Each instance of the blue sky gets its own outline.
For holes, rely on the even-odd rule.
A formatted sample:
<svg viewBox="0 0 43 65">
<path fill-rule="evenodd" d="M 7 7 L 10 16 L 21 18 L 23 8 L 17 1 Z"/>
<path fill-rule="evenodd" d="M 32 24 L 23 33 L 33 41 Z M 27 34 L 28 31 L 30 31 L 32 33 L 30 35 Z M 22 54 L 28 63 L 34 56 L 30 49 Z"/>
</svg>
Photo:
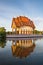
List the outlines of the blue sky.
<svg viewBox="0 0 43 65">
<path fill-rule="evenodd" d="M 2 26 L 6 28 L 8 30 L 6 31 L 11 30 L 11 25 L 13 16 L 14 17 L 21 16 L 25 16 L 31 19 L 31 21 L 32 19 L 35 25 L 37 30 L 43 30 L 43 0 L 0 0 L 0 27 L 2 27 Z"/>
</svg>

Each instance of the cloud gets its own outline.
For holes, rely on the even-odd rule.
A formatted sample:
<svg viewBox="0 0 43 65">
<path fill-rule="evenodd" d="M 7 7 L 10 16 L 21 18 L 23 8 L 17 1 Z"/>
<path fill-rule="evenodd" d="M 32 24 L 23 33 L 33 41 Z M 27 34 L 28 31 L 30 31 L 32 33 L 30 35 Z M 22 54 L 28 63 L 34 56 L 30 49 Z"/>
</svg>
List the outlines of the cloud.
<svg viewBox="0 0 43 65">
<path fill-rule="evenodd" d="M 32 18 L 32 20 L 33 20 L 37 30 L 41 30 L 42 32 L 43 28 L 43 18 L 41 17 L 35 17 L 37 18 Z"/>
<path fill-rule="evenodd" d="M 41 17 L 35 17 L 37 18 L 33 18 L 33 20 L 38 21 L 43 21 L 43 18 Z"/>
</svg>

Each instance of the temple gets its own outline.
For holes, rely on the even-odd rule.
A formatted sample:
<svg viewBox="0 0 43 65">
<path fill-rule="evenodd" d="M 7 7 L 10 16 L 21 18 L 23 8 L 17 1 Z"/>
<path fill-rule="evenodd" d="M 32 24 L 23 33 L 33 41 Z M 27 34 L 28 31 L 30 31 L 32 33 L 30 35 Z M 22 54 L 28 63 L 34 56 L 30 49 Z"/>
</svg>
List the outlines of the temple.
<svg viewBox="0 0 43 65">
<path fill-rule="evenodd" d="M 28 18 L 24 16 L 20 16 L 16 18 L 13 18 L 12 21 L 12 26 L 11 24 L 12 32 L 14 32 L 15 30 L 16 34 L 33 34 L 33 30 L 35 29 L 35 25 L 34 25 L 33 21 L 32 21 Z"/>
</svg>

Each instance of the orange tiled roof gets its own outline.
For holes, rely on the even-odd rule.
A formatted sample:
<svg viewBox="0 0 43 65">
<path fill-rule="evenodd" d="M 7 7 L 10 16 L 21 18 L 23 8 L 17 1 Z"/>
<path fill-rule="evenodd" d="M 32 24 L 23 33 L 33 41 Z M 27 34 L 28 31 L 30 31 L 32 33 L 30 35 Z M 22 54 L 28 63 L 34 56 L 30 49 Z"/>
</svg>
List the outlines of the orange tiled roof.
<svg viewBox="0 0 43 65">
<path fill-rule="evenodd" d="M 33 21 L 32 21 L 26 17 L 24 16 L 20 16 L 16 18 L 13 18 L 12 22 L 14 22 L 17 27 L 25 26 L 29 26 L 33 28 L 34 30 L 35 27 L 33 23 Z"/>
</svg>

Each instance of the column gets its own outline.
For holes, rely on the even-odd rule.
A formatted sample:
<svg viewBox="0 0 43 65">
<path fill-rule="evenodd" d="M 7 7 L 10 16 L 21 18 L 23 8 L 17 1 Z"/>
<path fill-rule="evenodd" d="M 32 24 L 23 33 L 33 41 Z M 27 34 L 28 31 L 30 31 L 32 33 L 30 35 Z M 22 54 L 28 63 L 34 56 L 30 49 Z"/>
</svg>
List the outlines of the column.
<svg viewBox="0 0 43 65">
<path fill-rule="evenodd" d="M 30 34 L 28 32 L 28 28 L 27 30 L 27 34 Z"/>
<path fill-rule="evenodd" d="M 19 34 L 21 34 L 21 29 L 19 29 Z"/>
<path fill-rule="evenodd" d="M 22 28 L 22 34 L 24 34 L 24 30 Z"/>
<path fill-rule="evenodd" d="M 12 33 L 14 29 L 12 27 Z"/>
<path fill-rule="evenodd" d="M 25 35 L 26 33 L 26 28 L 25 30 Z"/>
</svg>

